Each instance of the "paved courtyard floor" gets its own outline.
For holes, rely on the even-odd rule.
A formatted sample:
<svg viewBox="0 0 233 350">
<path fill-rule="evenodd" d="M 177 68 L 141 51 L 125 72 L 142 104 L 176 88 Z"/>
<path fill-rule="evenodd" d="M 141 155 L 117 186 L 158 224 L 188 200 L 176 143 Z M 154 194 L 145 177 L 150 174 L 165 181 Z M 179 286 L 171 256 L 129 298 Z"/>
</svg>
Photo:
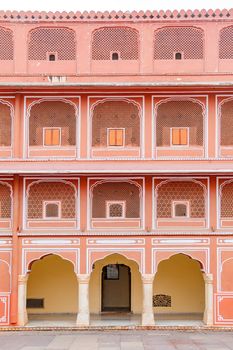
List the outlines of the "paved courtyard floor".
<svg viewBox="0 0 233 350">
<path fill-rule="evenodd" d="M 64 331 L 57 332 L 53 331 L 45 332 L 32 331 L 24 332 L 0 332 L 0 350 L 176 350 L 226 350 L 233 349 L 233 331 L 222 332 L 218 331 L 183 331 L 167 330 L 161 331 L 157 330 L 139 331 L 128 330 L 126 331 Z"/>
</svg>

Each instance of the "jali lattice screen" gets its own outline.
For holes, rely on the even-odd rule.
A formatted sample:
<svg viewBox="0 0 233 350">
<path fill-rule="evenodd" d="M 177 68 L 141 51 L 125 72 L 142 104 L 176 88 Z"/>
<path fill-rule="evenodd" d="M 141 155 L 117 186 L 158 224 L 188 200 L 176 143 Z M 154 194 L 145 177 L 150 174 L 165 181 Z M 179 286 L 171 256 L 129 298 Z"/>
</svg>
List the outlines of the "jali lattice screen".
<svg viewBox="0 0 233 350">
<path fill-rule="evenodd" d="M 120 58 L 123 60 L 139 60 L 139 36 L 138 32 L 134 29 L 126 27 L 106 27 L 94 31 L 92 39 L 92 60 L 111 60 L 111 53 L 116 52 L 120 53 Z"/>
<path fill-rule="evenodd" d="M 6 61 L 13 60 L 14 56 L 14 52 L 13 35 L 12 31 L 8 29 L 0 27 L 0 60 Z"/>
<path fill-rule="evenodd" d="M 76 215 L 76 197 L 75 190 L 72 185 L 66 183 L 60 182 L 39 182 L 31 185 L 29 190 L 27 204 L 28 202 L 28 219 L 39 219 L 43 218 L 43 201 L 61 201 L 61 217 L 64 219 L 74 219 Z"/>
<path fill-rule="evenodd" d="M 203 146 L 204 123 L 203 108 L 199 103 L 187 100 L 172 100 L 160 104 L 156 111 L 156 142 L 157 146 L 170 146 L 170 128 L 179 127 L 185 127 L 189 128 L 189 146 Z"/>
<path fill-rule="evenodd" d="M 140 147 L 140 120 L 139 111 L 138 107 L 134 104 L 123 101 L 108 101 L 99 104 L 94 108 L 92 120 L 92 147 L 107 147 L 107 128 L 125 128 L 125 146 L 133 146 Z"/>
<path fill-rule="evenodd" d="M 233 216 L 233 182 L 231 182 L 226 184 L 222 187 L 221 202 L 221 217 L 224 218 L 232 218 Z"/>
<path fill-rule="evenodd" d="M 37 28 L 31 31 L 29 35 L 28 60 L 48 60 L 47 53 L 57 53 L 57 60 L 76 60 L 76 42 L 75 33 L 73 30 L 66 28 L 44 28 L 40 27 L 42 28 Z"/>
<path fill-rule="evenodd" d="M 11 146 L 11 136 L 12 131 L 11 128 L 12 123 L 11 110 L 9 106 L 10 105 L 5 104 L 0 102 L 0 146 Z"/>
<path fill-rule="evenodd" d="M 232 114 L 233 108 L 233 100 L 230 100 L 223 103 L 220 108 L 220 133 L 221 137 L 220 138 L 220 142 L 222 146 L 232 146 L 233 144 L 233 112 Z"/>
<path fill-rule="evenodd" d="M 174 59 L 174 53 L 178 52 L 183 54 L 183 59 L 203 59 L 204 53 L 204 34 L 203 30 L 199 28 L 189 27 L 165 27 L 155 31 L 154 42 L 154 60 L 169 60 Z"/>
<path fill-rule="evenodd" d="M 75 107 L 68 103 L 61 101 L 43 101 L 36 104 L 31 107 L 29 121 L 29 146 L 43 146 L 43 127 L 54 127 L 61 128 L 61 146 L 76 145 L 76 114 Z"/>
<path fill-rule="evenodd" d="M 222 59 L 233 59 L 233 26 L 231 26 L 221 29 L 219 39 L 219 58 Z"/>
<path fill-rule="evenodd" d="M 205 195 L 203 187 L 199 184 L 191 181 L 172 181 L 161 185 L 157 191 L 157 218 L 172 218 L 172 201 L 189 201 L 190 205 L 190 218 L 205 218 Z"/>
<path fill-rule="evenodd" d="M 106 206 L 106 201 L 125 201 L 126 205 L 126 218 L 140 218 L 140 193 L 139 189 L 136 185 L 126 182 L 104 182 L 106 183 L 99 184 L 93 189 L 92 208 L 92 218 L 105 218 L 107 213 Z"/>
<path fill-rule="evenodd" d="M 4 184 L 0 183 L 0 218 L 5 219 L 10 219 L 11 217 L 11 207 L 12 203 L 11 194 L 11 190 L 9 186 Z"/>
</svg>

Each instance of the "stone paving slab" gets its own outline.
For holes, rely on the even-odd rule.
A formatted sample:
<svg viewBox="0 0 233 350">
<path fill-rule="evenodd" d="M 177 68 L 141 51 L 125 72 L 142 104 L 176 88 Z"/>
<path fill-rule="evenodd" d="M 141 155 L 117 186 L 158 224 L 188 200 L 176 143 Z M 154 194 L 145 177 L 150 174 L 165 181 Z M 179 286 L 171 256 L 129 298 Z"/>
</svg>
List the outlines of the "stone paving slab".
<svg viewBox="0 0 233 350">
<path fill-rule="evenodd" d="M 0 333 L 0 350 L 233 350 L 233 331 L 224 332 L 198 331 L 158 331 L 154 331 L 150 330 L 146 331 L 111 331 L 66 331 L 54 332 L 56 331 L 42 332 L 4 332 Z"/>
<path fill-rule="evenodd" d="M 65 349 L 69 349 L 71 345 L 74 341 L 76 337 L 74 336 L 76 335 L 57 335 L 59 336 L 55 336 L 55 337 L 50 343 L 47 348 L 47 349 L 56 350 L 62 349 L 61 350 Z"/>
</svg>

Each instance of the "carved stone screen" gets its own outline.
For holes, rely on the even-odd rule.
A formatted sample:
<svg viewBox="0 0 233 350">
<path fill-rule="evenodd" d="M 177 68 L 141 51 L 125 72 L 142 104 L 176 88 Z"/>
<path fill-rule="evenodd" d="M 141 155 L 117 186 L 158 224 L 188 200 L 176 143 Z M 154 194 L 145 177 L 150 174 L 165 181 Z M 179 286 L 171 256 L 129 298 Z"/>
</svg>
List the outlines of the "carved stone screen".
<svg viewBox="0 0 233 350">
<path fill-rule="evenodd" d="M 187 100 L 172 100 L 160 104 L 156 111 L 156 140 L 157 146 L 170 146 L 171 142 L 171 128 L 185 127 L 188 128 L 188 142 L 190 146 L 203 146 L 204 129 L 203 124 L 204 126 L 203 108 L 199 103 Z"/>
<path fill-rule="evenodd" d="M 124 101 L 105 101 L 107 102 L 100 103 L 94 108 L 92 120 L 92 147 L 107 147 L 107 132 L 108 128 L 125 128 L 125 138 L 124 143 L 125 147 L 140 147 L 140 122 L 139 109 L 135 104 Z"/>
<path fill-rule="evenodd" d="M 10 219 L 11 217 L 11 201 L 12 203 L 11 196 L 11 191 L 9 186 L 8 185 L 0 184 L 0 218 L 3 219 Z"/>
<path fill-rule="evenodd" d="M 205 218 L 205 199 L 204 190 L 202 186 L 194 182 L 190 181 L 172 181 L 164 184 L 159 187 L 157 193 L 157 218 L 172 218 L 172 201 L 189 201 L 190 205 L 190 218 Z"/>
<path fill-rule="evenodd" d="M 43 128 L 48 127 L 55 128 L 53 127 L 61 128 L 61 146 L 74 146 L 76 143 L 76 119 L 75 110 L 74 106 L 68 103 L 61 101 L 43 101 L 31 107 L 29 122 L 29 146 L 43 146 Z"/>
<path fill-rule="evenodd" d="M 75 192 L 74 188 L 70 185 L 62 182 L 40 182 L 32 185 L 29 190 L 28 199 L 28 219 L 39 219 L 43 218 L 43 201 L 61 201 L 61 218 L 66 219 L 74 219 L 76 215 L 76 203 Z"/>
<path fill-rule="evenodd" d="M 222 189 L 221 204 L 221 217 L 224 218 L 233 218 L 233 183 L 231 182 L 229 183 L 224 185 Z"/>
<path fill-rule="evenodd" d="M 171 307 L 171 296 L 162 294 L 157 294 L 159 295 L 154 295 L 153 298 L 153 307 Z"/>
<path fill-rule="evenodd" d="M 94 31 L 92 39 L 92 60 L 109 60 L 114 59 L 115 55 L 112 59 L 112 53 L 119 53 L 119 58 L 123 60 L 139 60 L 139 36 L 137 31 L 131 28 L 125 27 L 106 27 Z"/>
<path fill-rule="evenodd" d="M 48 60 L 48 53 L 56 53 L 57 59 L 62 61 L 67 60 L 76 60 L 76 42 L 75 33 L 73 30 L 66 28 L 41 28 L 43 27 L 34 29 L 30 33 L 29 37 L 28 60 Z"/>
<path fill-rule="evenodd" d="M 11 135 L 12 131 L 11 130 L 11 122 L 12 124 L 11 115 L 11 111 L 9 106 L 5 104 L 0 102 L 0 146 L 11 146 Z"/>
<path fill-rule="evenodd" d="M 0 27 L 0 61 L 6 61 L 13 60 L 14 56 L 13 36 L 13 34 L 11 30 L 4 28 Z"/>
<path fill-rule="evenodd" d="M 154 44 L 154 60 L 170 60 L 174 59 L 177 52 L 182 54 L 183 59 L 203 59 L 204 53 L 204 32 L 201 28 L 187 27 L 165 27 L 155 31 Z"/>
<path fill-rule="evenodd" d="M 105 218 L 107 213 L 106 206 L 108 201 L 126 201 L 126 208 L 125 210 L 126 218 L 140 218 L 140 200 L 139 189 L 136 185 L 126 182 L 107 182 L 98 185 L 93 189 L 92 212 L 92 218 Z"/>
<path fill-rule="evenodd" d="M 232 114 L 233 108 L 233 100 L 230 100 L 223 103 L 220 108 L 220 142 L 222 146 L 232 146 L 233 144 L 233 112 Z"/>
<path fill-rule="evenodd" d="M 233 59 L 233 26 L 231 26 L 221 29 L 220 33 L 219 42 L 219 58 L 222 59 Z"/>
</svg>

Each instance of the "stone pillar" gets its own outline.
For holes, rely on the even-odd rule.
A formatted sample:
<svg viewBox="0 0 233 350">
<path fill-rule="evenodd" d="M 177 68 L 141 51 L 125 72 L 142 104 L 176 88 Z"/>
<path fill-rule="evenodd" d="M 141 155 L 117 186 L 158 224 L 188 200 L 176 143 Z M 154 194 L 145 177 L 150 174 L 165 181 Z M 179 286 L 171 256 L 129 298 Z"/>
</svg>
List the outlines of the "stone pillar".
<svg viewBox="0 0 233 350">
<path fill-rule="evenodd" d="M 142 314 L 142 326 L 151 326 L 155 325 L 154 317 L 153 304 L 153 289 L 154 275 L 152 274 L 143 274 L 142 276 L 143 290 L 143 295 Z"/>
<path fill-rule="evenodd" d="M 211 274 L 204 274 L 203 276 L 205 283 L 205 305 L 204 316 L 203 320 L 206 325 L 213 325 L 213 275 Z"/>
<path fill-rule="evenodd" d="M 90 275 L 88 274 L 78 274 L 77 276 L 79 283 L 79 293 L 78 291 L 79 297 L 78 301 L 79 309 L 76 324 L 78 326 L 88 326 L 90 323 L 89 299 L 89 285 Z"/>
<path fill-rule="evenodd" d="M 19 275 L 18 278 L 18 325 L 20 326 L 24 326 L 28 323 L 28 319 L 26 307 L 27 289 L 27 285 L 28 275 Z"/>
</svg>

